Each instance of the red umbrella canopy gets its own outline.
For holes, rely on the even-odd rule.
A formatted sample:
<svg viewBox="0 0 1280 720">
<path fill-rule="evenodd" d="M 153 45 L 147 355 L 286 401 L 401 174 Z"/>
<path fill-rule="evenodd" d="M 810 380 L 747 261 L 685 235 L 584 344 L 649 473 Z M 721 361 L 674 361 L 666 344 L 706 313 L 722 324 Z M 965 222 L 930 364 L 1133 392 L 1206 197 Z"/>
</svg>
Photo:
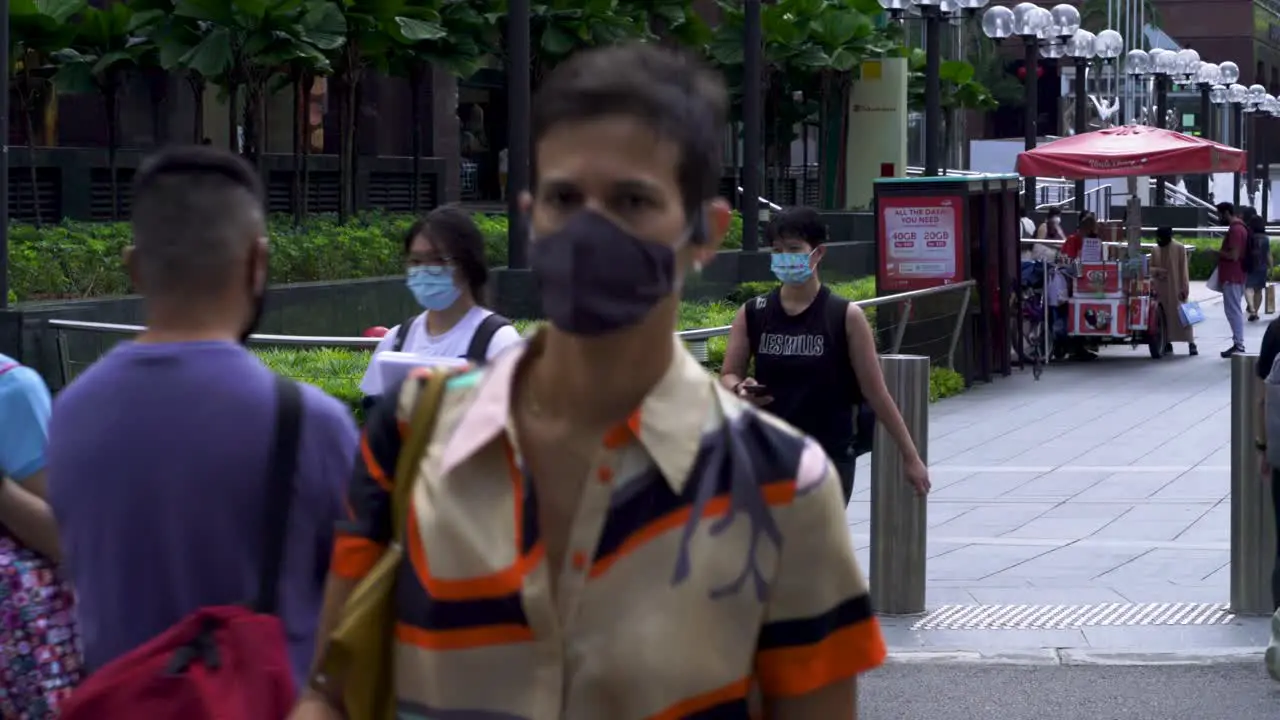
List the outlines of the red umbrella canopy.
<svg viewBox="0 0 1280 720">
<path fill-rule="evenodd" d="M 1063 138 L 1019 154 L 1015 169 L 1024 176 L 1059 177 L 1074 179 L 1152 175 L 1196 174 L 1243 171 L 1246 166 L 1246 155 L 1244 151 L 1211 141 L 1169 130 L 1139 125 L 1125 125 Z"/>
</svg>

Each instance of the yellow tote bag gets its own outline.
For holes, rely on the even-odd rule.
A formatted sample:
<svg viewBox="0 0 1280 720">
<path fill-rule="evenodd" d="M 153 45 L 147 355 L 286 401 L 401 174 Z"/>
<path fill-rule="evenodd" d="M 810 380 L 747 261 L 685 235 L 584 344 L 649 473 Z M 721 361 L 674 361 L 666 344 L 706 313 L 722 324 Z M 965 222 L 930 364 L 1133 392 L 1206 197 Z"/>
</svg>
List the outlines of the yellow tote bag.
<svg viewBox="0 0 1280 720">
<path fill-rule="evenodd" d="M 441 372 L 430 376 L 418 396 L 412 416 L 407 441 L 402 447 L 396 465 L 392 501 L 393 540 L 369 574 L 359 583 L 345 604 L 342 617 L 330 638 L 322 663 L 322 672 L 338 681 L 343 689 L 346 717 L 350 720 L 395 720 L 395 699 L 393 658 L 395 613 L 394 599 L 395 579 L 404 555 L 403 542 L 412 489 L 416 481 L 422 458 L 433 431 L 449 373 Z"/>
</svg>

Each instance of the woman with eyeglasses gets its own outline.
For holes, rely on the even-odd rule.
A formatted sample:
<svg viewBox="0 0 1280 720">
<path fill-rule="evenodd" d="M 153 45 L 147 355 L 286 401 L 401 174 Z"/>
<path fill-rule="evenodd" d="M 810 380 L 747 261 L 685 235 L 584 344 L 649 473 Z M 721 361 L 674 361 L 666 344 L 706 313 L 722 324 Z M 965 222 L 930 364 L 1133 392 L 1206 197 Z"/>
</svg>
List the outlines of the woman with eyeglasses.
<svg viewBox="0 0 1280 720">
<path fill-rule="evenodd" d="M 406 286 L 424 311 L 388 331 L 374 351 L 374 355 L 384 351 L 406 352 L 433 358 L 463 359 L 482 365 L 522 338 L 509 320 L 481 306 L 488 275 L 483 236 L 468 213 L 453 207 L 441 207 L 411 225 L 403 240 L 407 271 Z M 366 405 L 382 390 L 371 363 L 361 383 Z"/>
</svg>

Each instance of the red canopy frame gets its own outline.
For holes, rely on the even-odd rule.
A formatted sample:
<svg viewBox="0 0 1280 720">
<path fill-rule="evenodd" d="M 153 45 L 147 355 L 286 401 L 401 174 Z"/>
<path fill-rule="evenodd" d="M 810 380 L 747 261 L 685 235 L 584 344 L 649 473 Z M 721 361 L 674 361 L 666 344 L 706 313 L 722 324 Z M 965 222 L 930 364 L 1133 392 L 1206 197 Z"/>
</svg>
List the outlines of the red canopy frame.
<svg viewBox="0 0 1280 720">
<path fill-rule="evenodd" d="M 1038 177 L 1060 177 L 1076 180 L 1101 178 L 1242 172 L 1248 165 L 1245 151 L 1212 141 L 1169 130 L 1139 125 L 1125 125 L 1063 138 L 1019 154 L 1015 167 L 1021 176 Z"/>
</svg>

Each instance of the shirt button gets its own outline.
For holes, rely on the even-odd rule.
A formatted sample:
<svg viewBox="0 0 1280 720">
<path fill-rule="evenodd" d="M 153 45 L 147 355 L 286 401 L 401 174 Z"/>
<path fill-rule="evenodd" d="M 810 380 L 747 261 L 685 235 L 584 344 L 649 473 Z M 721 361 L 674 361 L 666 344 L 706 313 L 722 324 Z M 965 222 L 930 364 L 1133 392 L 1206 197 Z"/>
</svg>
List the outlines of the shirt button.
<svg viewBox="0 0 1280 720">
<path fill-rule="evenodd" d="M 597 471 L 597 477 L 600 482 L 606 484 L 610 483 L 614 476 L 613 470 L 607 466 L 600 466 Z"/>
<path fill-rule="evenodd" d="M 587 559 L 586 554 L 581 551 L 575 551 L 572 556 L 571 562 L 574 569 L 578 571 L 583 571 L 587 565 Z"/>
</svg>

